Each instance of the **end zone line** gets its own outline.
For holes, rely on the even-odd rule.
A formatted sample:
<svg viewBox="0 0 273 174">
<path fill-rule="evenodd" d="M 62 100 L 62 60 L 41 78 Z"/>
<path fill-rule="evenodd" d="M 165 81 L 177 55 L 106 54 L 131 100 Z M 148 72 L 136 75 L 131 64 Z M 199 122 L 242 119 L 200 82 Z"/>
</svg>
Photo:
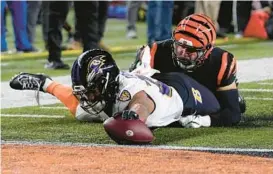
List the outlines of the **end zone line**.
<svg viewBox="0 0 273 174">
<path fill-rule="evenodd" d="M 36 115 L 22 114 L 1 114 L 1 117 L 19 117 L 34 118 L 63 118 L 66 116 L 60 115 Z"/>
</svg>

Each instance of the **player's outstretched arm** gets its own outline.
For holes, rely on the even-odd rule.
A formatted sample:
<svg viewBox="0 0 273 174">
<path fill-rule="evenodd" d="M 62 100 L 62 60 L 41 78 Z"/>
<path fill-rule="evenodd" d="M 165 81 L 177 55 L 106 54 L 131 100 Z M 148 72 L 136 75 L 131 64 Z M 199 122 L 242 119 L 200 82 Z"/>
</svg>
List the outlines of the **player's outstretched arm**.
<svg viewBox="0 0 273 174">
<path fill-rule="evenodd" d="M 149 115 L 154 111 L 155 107 L 154 101 L 143 91 L 139 91 L 141 92 L 136 93 L 133 97 L 125 111 L 123 111 L 122 118 L 125 119 L 133 119 L 137 117 L 144 122 L 145 122 Z"/>
<path fill-rule="evenodd" d="M 231 126 L 236 124 L 240 122 L 241 118 L 241 113 L 239 105 L 239 99 L 238 101 L 239 96 L 237 87 L 236 86 L 235 82 L 231 83 L 233 84 L 223 87 L 219 88 L 217 91 L 216 96 L 218 100 L 221 107 L 220 118 L 221 119 L 219 123 L 217 123 L 221 125 L 219 126 Z"/>
</svg>

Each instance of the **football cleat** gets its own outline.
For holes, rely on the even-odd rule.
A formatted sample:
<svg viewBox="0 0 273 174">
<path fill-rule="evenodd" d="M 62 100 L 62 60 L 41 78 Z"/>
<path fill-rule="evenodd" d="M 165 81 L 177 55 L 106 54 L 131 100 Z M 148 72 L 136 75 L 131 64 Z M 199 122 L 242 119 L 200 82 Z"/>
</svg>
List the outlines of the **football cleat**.
<svg viewBox="0 0 273 174">
<path fill-rule="evenodd" d="M 48 78 L 51 80 L 52 80 L 49 76 L 42 74 L 37 74 L 25 73 L 21 72 L 20 74 L 16 75 L 12 78 L 10 82 L 10 86 L 12 89 L 19 90 L 32 90 L 36 91 L 35 96 L 38 105 L 40 105 L 39 98 L 39 91 L 45 92 L 43 89 L 43 85 L 44 85 L 47 78 Z"/>
<path fill-rule="evenodd" d="M 37 74 L 25 73 L 21 72 L 20 74 L 16 75 L 11 79 L 10 83 L 10 87 L 17 90 L 38 90 L 44 92 L 42 86 L 43 88 L 43 84 L 44 85 L 46 78 L 52 79 L 48 76 L 43 74 Z"/>
</svg>

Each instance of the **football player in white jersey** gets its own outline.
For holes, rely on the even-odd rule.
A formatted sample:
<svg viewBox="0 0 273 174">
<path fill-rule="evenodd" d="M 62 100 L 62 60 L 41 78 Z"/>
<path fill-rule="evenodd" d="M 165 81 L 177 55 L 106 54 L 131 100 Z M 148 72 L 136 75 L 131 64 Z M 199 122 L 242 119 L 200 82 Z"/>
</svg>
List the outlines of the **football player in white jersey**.
<svg viewBox="0 0 273 174">
<path fill-rule="evenodd" d="M 215 97 L 207 89 L 185 75 L 181 73 L 170 73 L 162 74 L 157 72 L 154 76 L 168 83 L 166 83 L 153 79 L 153 78 L 135 73 L 121 72 L 110 54 L 102 50 L 97 49 L 83 52 L 74 63 L 71 71 L 72 88 L 54 81 L 49 77 L 45 75 L 39 74 L 21 73 L 15 76 L 10 82 L 11 88 L 19 90 L 37 90 L 49 93 L 58 98 L 69 109 L 76 119 L 86 121 L 103 121 L 117 113 L 122 113 L 122 119 L 139 119 L 146 123 L 147 127 L 163 127 L 177 121 L 184 127 L 209 127 L 211 124 L 211 114 L 217 113 L 220 107 Z"/>
</svg>

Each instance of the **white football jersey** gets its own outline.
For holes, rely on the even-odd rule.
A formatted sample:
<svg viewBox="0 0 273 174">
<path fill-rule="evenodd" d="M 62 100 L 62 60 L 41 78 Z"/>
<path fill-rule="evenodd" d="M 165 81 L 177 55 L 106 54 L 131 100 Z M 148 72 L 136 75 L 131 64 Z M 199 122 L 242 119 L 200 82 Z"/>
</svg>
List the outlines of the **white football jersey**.
<svg viewBox="0 0 273 174">
<path fill-rule="evenodd" d="M 113 113 L 122 112 L 128 105 L 131 100 L 135 94 L 141 91 L 145 91 L 153 101 L 155 104 L 155 108 L 153 112 L 149 116 L 146 121 L 146 125 L 149 127 L 159 127 L 169 125 L 169 124 L 179 120 L 181 116 L 183 109 L 183 103 L 181 98 L 175 89 L 167 85 L 149 77 L 144 76 L 125 72 L 121 72 L 118 77 L 120 82 L 119 90 L 120 90 L 113 108 Z"/>
</svg>

